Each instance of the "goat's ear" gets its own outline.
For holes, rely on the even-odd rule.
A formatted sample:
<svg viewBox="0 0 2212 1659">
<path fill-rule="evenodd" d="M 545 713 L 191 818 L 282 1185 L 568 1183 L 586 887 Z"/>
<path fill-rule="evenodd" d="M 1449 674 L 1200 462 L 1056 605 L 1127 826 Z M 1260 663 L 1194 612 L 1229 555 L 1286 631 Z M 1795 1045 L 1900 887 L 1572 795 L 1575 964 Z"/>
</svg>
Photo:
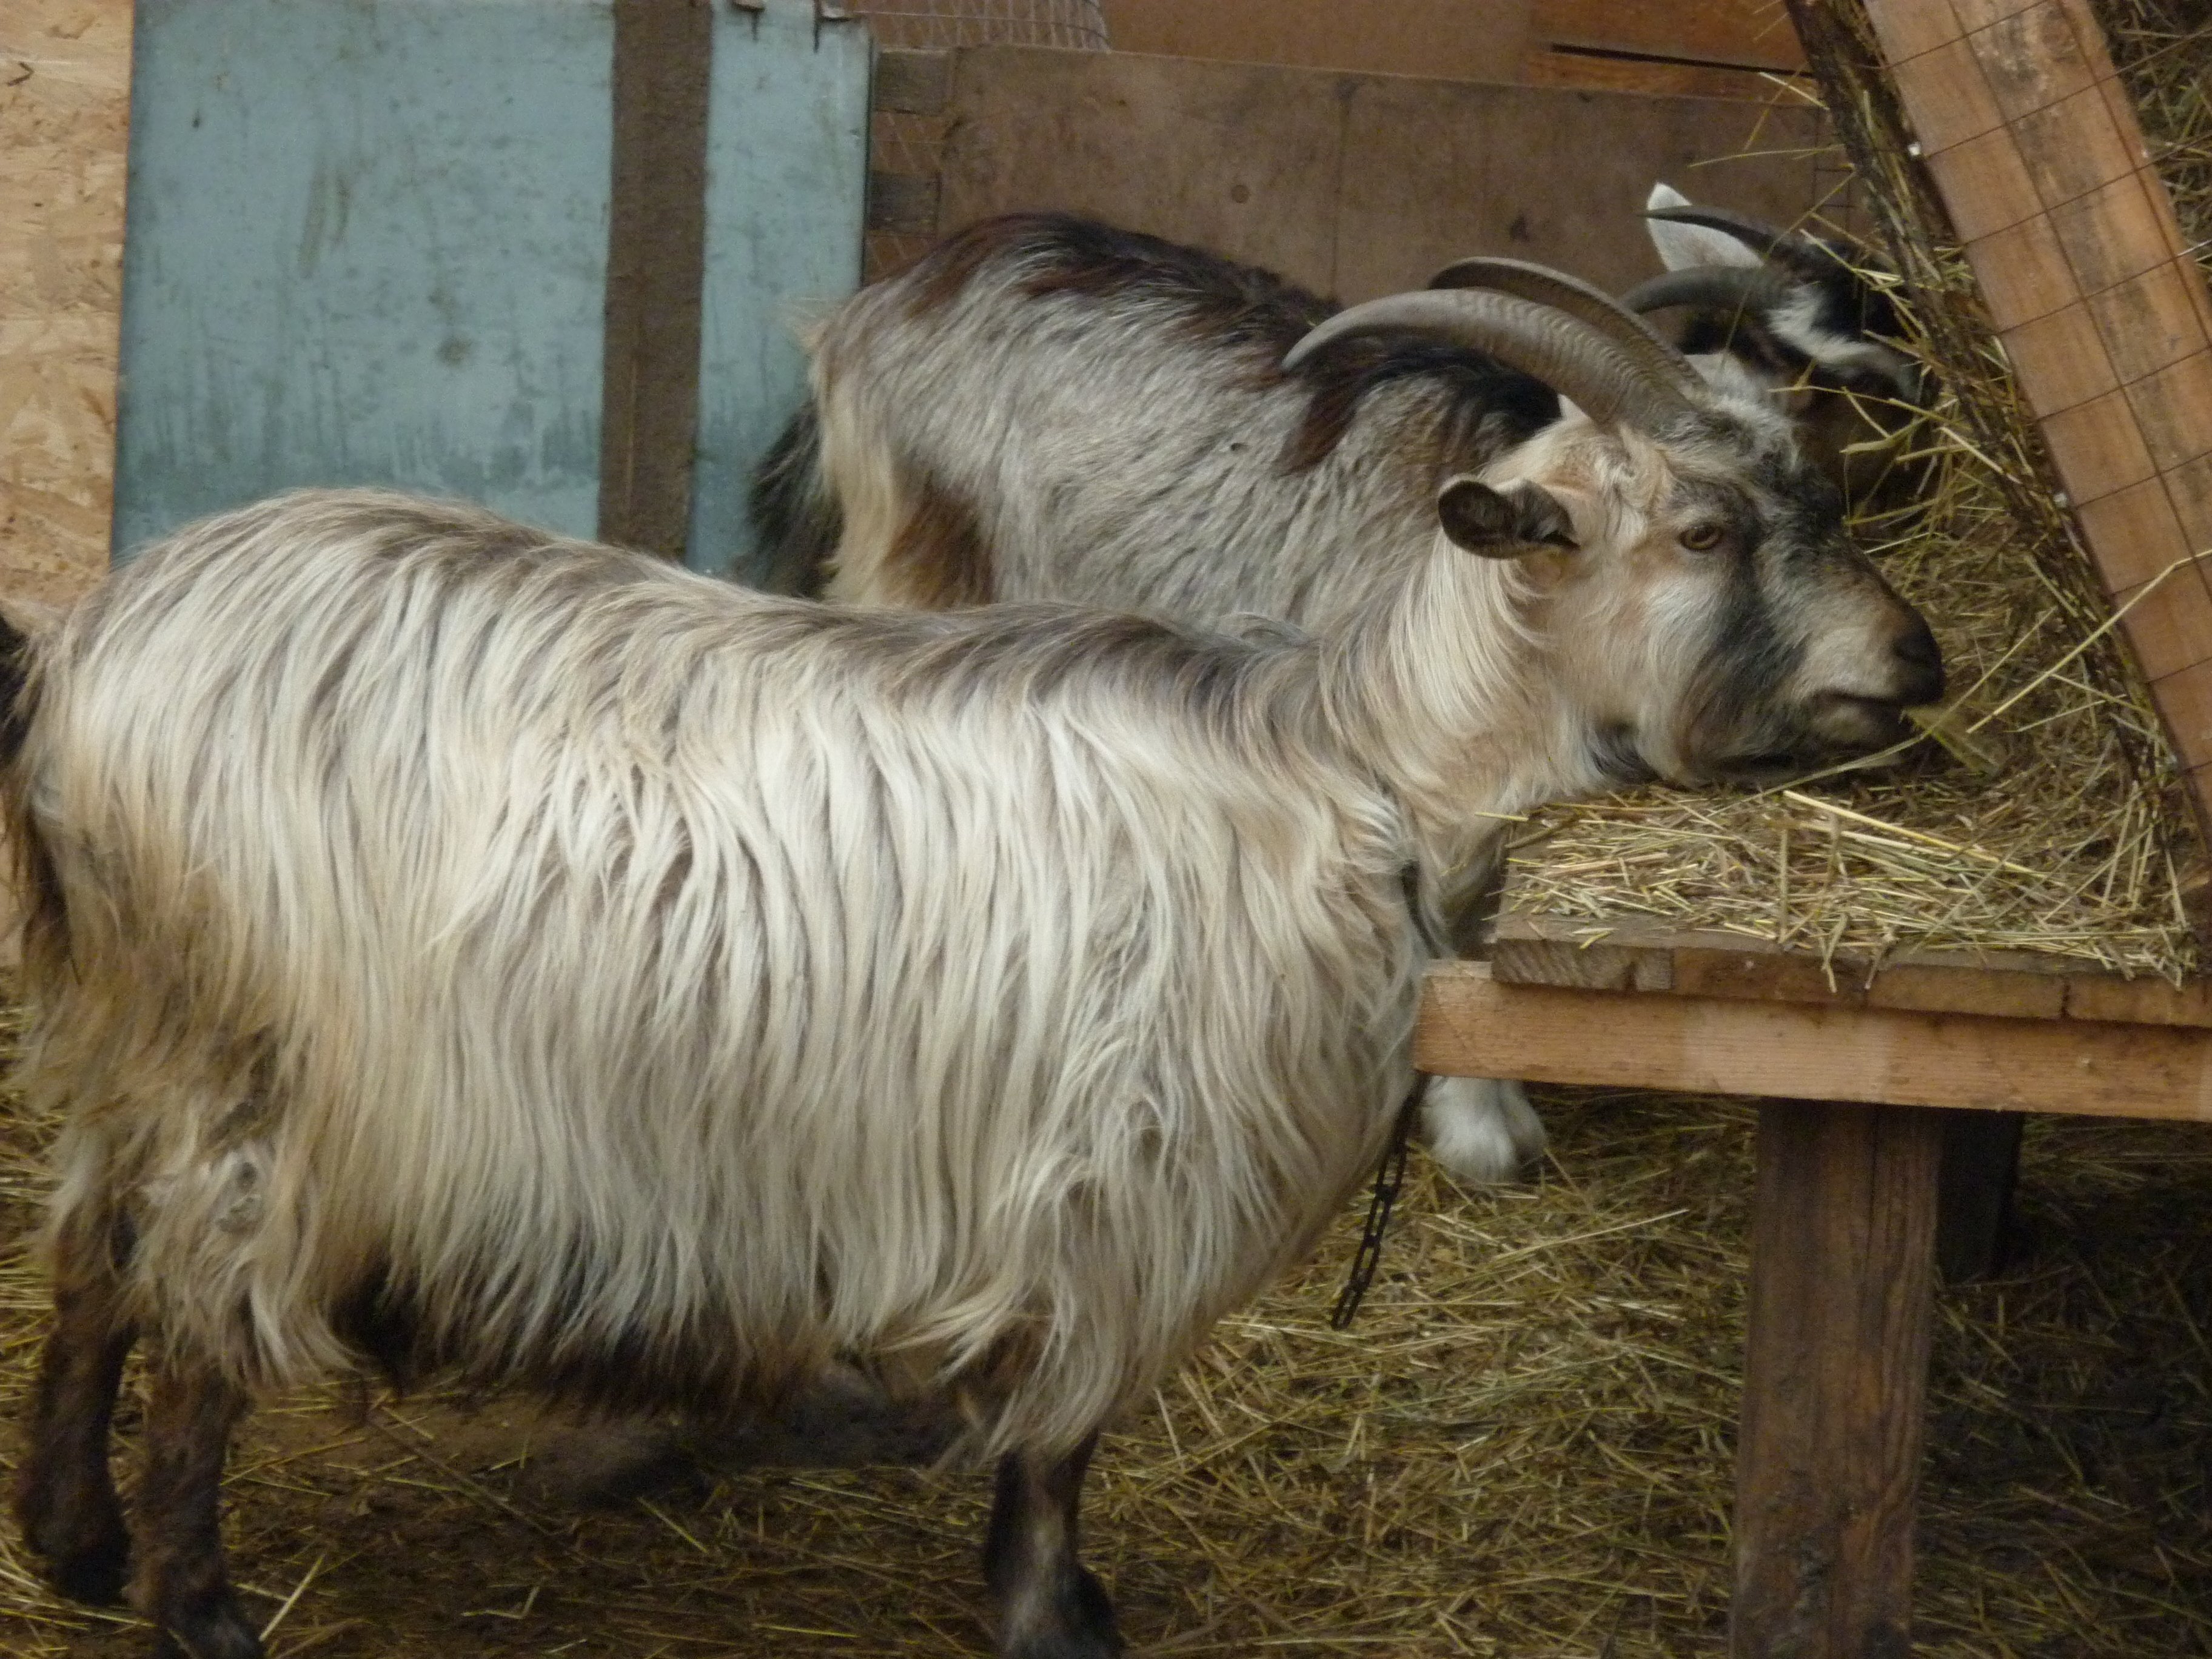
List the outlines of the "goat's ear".
<svg viewBox="0 0 2212 1659">
<path fill-rule="evenodd" d="M 1657 220 L 1646 220 L 1647 231 L 1663 266 L 1670 271 L 1711 265 L 1758 267 L 1765 262 L 1758 252 L 1725 232 L 1706 227 Z M 1662 182 L 1655 184 L 1645 203 L 1645 211 L 1693 206 L 1687 197 Z"/>
<path fill-rule="evenodd" d="M 1464 477 L 1448 483 L 1438 497 L 1437 510 L 1443 533 L 1462 550 L 1486 557 L 1512 560 L 1547 547 L 1575 550 L 1571 519 L 1559 501 L 1536 483 L 1523 480 L 1498 489 Z"/>
</svg>

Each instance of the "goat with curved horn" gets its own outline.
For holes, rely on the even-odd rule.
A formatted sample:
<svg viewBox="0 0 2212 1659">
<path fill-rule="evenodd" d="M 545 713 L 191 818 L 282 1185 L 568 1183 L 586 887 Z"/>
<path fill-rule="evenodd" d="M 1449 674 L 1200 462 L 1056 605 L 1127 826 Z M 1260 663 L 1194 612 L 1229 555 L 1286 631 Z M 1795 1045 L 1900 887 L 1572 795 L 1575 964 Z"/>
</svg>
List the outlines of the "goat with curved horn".
<svg viewBox="0 0 2212 1659">
<path fill-rule="evenodd" d="M 1704 384 L 1682 356 L 1647 334 L 1649 350 L 1633 350 L 1625 341 L 1557 307 L 1492 289 L 1453 288 L 1389 295 L 1350 307 L 1311 330 L 1284 358 L 1285 368 L 1295 368 L 1329 345 L 1346 338 L 1383 332 L 1418 332 L 1479 350 L 1542 382 L 1571 400 L 1601 427 L 1626 426 L 1662 435 L 1683 431 L 1697 423 L 1705 402 Z"/>
<path fill-rule="evenodd" d="M 1704 384 L 1688 361 L 1631 309 L 1595 287 L 1565 273 L 1527 261 L 1494 257 L 1473 257 L 1457 260 L 1437 272 L 1428 285 L 1431 290 L 1476 289 L 1509 294 L 1575 316 L 1622 347 L 1653 379 L 1679 385 L 1693 401 L 1700 401 Z"/>
<path fill-rule="evenodd" d="M 1773 260 L 1806 280 L 1820 281 L 1838 276 L 1852 277 L 1850 267 L 1839 256 L 1814 238 L 1799 232 L 1786 231 L 1734 210 L 1695 204 L 1648 207 L 1644 216 L 1650 220 L 1691 225 L 1719 232 L 1735 240 L 1762 258 Z"/>
</svg>

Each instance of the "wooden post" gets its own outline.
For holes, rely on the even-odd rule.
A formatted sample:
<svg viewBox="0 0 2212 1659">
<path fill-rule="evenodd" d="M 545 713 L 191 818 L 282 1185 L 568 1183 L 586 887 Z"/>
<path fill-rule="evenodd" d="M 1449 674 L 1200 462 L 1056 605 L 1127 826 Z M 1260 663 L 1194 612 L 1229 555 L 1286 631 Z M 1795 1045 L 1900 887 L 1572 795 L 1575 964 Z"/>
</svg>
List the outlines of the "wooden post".
<svg viewBox="0 0 2212 1659">
<path fill-rule="evenodd" d="M 698 422 L 706 228 L 708 123 L 714 31 L 709 0 L 616 0 L 612 75 L 613 126 L 606 295 L 599 533 L 601 539 L 681 559 L 685 552 Z"/>
<path fill-rule="evenodd" d="M 1773 1100 L 1762 1107 L 1759 1127 L 1749 1322 L 1738 1458 L 1731 1659 L 1893 1659 L 1910 1651 L 1913 1524 L 1930 1332 L 1941 1115 L 1926 1110 Z"/>
</svg>

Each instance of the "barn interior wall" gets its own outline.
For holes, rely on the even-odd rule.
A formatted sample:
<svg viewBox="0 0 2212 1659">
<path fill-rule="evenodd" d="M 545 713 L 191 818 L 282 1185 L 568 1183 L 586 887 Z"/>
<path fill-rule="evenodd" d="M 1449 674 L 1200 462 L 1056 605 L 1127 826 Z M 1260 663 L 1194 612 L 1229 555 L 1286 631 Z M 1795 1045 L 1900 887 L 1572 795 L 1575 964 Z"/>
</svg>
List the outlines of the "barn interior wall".
<svg viewBox="0 0 2212 1659">
<path fill-rule="evenodd" d="M 9 0 L 0 9 L 0 598 L 55 605 L 72 599 L 96 581 L 107 565 L 132 0 Z"/>
</svg>

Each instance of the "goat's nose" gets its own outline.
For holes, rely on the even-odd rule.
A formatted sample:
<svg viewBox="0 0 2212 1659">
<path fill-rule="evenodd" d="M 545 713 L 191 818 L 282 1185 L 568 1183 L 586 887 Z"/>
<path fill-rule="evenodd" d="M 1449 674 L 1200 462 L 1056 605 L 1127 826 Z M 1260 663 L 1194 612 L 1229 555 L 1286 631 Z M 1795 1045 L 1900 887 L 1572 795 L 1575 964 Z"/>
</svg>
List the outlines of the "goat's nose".
<svg viewBox="0 0 2212 1659">
<path fill-rule="evenodd" d="M 1892 647 L 1899 669 L 1898 702 L 1909 708 L 1933 703 L 1942 699 L 1946 681 L 1941 647 L 1925 619 L 1915 615 L 1910 624 L 1894 637 Z"/>
</svg>

